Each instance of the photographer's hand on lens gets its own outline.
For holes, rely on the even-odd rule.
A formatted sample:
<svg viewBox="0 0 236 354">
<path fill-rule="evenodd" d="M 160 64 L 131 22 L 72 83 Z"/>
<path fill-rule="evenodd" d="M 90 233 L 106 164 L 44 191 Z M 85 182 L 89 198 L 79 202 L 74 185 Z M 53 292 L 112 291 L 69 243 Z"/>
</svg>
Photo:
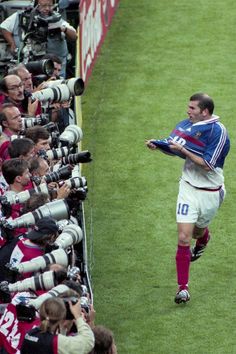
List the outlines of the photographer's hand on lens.
<svg viewBox="0 0 236 354">
<path fill-rule="evenodd" d="M 35 114 L 37 110 L 39 102 L 39 100 L 37 99 L 33 101 L 32 100 L 30 97 L 28 100 L 28 114 L 31 116 L 35 116 Z"/>
<path fill-rule="evenodd" d="M 64 199 L 68 197 L 71 191 L 70 187 L 65 183 L 61 186 L 61 187 L 57 189 L 57 199 Z"/>
</svg>

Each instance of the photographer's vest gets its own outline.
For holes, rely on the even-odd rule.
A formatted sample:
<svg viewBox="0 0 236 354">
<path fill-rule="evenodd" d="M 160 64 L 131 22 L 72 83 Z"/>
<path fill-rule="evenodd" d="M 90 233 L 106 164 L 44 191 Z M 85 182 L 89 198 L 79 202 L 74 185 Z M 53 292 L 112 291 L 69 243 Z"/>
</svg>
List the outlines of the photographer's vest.
<svg viewBox="0 0 236 354">
<path fill-rule="evenodd" d="M 49 332 L 41 332 L 41 330 L 37 327 L 29 331 L 26 335 L 23 342 L 21 349 L 21 354 L 57 354 L 58 352 L 58 336 L 54 335 Z"/>
</svg>

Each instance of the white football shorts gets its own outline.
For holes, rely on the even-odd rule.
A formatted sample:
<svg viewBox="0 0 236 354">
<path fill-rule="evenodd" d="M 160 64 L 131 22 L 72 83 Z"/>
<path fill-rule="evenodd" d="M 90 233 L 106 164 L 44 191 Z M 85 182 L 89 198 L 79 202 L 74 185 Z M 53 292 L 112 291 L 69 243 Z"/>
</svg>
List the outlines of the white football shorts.
<svg viewBox="0 0 236 354">
<path fill-rule="evenodd" d="M 190 223 L 195 225 L 200 228 L 204 228 L 209 225 L 212 220 L 216 214 L 220 206 L 224 199 L 226 192 L 224 186 L 218 191 L 209 191 L 198 189 L 192 186 L 183 180 L 181 178 L 179 185 L 179 192 L 177 200 L 176 213 L 176 219 L 177 223 Z"/>
</svg>

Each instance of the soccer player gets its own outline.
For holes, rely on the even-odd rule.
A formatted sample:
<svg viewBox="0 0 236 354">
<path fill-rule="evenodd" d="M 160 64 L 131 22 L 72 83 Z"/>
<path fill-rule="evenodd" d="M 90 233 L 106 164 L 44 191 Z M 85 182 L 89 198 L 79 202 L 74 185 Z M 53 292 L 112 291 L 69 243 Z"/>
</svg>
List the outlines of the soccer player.
<svg viewBox="0 0 236 354">
<path fill-rule="evenodd" d="M 146 141 L 147 147 L 153 150 L 157 149 L 167 154 L 179 156 L 185 160 L 179 187 L 176 210 L 176 217 L 178 229 L 178 242 L 176 256 L 176 265 L 178 286 L 178 290 L 175 299 L 176 303 L 185 303 L 190 300 L 190 296 L 188 287 L 189 277 L 190 262 L 198 259 L 202 254 L 210 238 L 208 226 L 215 215 L 225 196 L 223 169 L 224 162 L 230 148 L 230 142 L 226 129 L 223 124 L 219 121 L 219 117 L 213 114 L 214 108 L 214 103 L 211 97 L 204 93 L 195 93 L 190 99 L 187 112 L 189 118 L 180 122 L 175 128 L 167 139 L 159 140 L 152 139 Z M 195 246 L 190 250 L 192 238 L 196 239 Z"/>
</svg>

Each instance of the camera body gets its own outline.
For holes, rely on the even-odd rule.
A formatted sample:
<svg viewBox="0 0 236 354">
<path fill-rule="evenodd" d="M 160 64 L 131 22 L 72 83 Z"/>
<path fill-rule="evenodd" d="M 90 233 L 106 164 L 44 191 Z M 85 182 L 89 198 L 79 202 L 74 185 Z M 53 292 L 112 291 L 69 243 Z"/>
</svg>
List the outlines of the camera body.
<svg viewBox="0 0 236 354">
<path fill-rule="evenodd" d="M 53 11 L 50 16 L 44 17 L 37 10 L 37 6 L 33 9 L 28 9 L 20 14 L 20 27 L 23 33 L 22 39 L 24 43 L 24 45 L 21 51 L 18 55 L 22 61 L 26 63 L 33 60 L 36 60 L 43 57 L 46 53 L 47 47 L 47 42 L 48 38 L 61 38 L 62 34 L 60 28 L 62 19 L 60 12 Z"/>
<path fill-rule="evenodd" d="M 70 296 L 72 297 L 66 297 L 62 298 L 66 307 L 66 319 L 69 320 L 73 320 L 74 318 L 74 317 L 70 310 L 69 303 L 70 302 L 71 302 L 73 306 L 74 305 L 78 302 L 79 298 L 75 296 Z"/>
</svg>

